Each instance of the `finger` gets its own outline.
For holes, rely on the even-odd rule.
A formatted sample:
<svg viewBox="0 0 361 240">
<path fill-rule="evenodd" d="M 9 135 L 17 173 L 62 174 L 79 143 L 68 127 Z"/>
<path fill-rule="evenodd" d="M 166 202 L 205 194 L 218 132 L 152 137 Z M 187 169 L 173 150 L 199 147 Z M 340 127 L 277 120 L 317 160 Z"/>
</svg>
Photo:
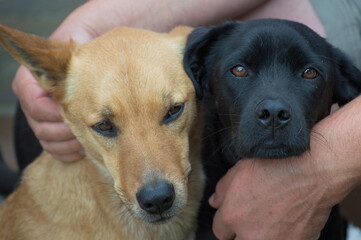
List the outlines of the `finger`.
<svg viewBox="0 0 361 240">
<path fill-rule="evenodd" d="M 83 149 L 80 143 L 75 139 L 68 141 L 58 142 L 40 141 L 40 143 L 44 150 L 51 154 L 59 156 L 62 155 L 67 155 L 79 152 L 81 152 Z"/>
<path fill-rule="evenodd" d="M 236 235 L 232 229 L 224 223 L 222 216 L 222 212 L 221 210 L 217 210 L 213 220 L 213 231 L 216 237 L 220 240 L 228 240 L 235 239 Z"/>
<path fill-rule="evenodd" d="M 19 93 L 27 90 L 23 88 L 30 82 L 34 82 L 36 81 L 30 72 L 26 67 L 21 65 L 18 69 L 15 75 L 14 79 L 12 83 L 12 89 L 14 93 L 19 97 L 17 98 L 21 98 L 23 96 Z"/>
<path fill-rule="evenodd" d="M 231 183 L 235 173 L 236 172 L 231 169 L 219 180 L 216 186 L 215 193 L 210 197 L 209 202 L 210 206 L 211 206 L 214 208 L 219 208 L 222 203 L 226 192 Z"/>
<path fill-rule="evenodd" d="M 28 117 L 26 113 L 25 115 L 27 118 L 29 124 L 33 131 L 35 135 L 39 140 L 56 142 L 67 141 L 74 139 L 75 139 L 75 137 L 71 130 L 65 123 L 61 122 L 40 122 L 36 121 L 30 117 Z"/>
<path fill-rule="evenodd" d="M 20 99 L 20 104 L 24 112 L 28 115 L 35 120 L 40 121 L 59 122 L 63 121 L 60 112 L 60 108 L 58 104 L 54 100 L 47 96 L 38 96 L 42 93 L 37 93 L 37 90 L 31 90 L 37 87 L 36 85 L 34 88 L 30 88 L 28 92 L 23 95 L 23 100 Z"/>
<path fill-rule="evenodd" d="M 22 66 L 18 70 L 12 85 L 14 93 L 16 94 L 20 102 L 21 106 L 25 113 L 29 115 L 34 119 L 40 121 L 62 121 L 58 104 L 47 95 L 49 94 L 41 88 L 38 83 L 33 77 L 29 71 L 29 70 Z"/>
<path fill-rule="evenodd" d="M 38 121 L 58 122 L 62 122 L 63 120 L 60 111 L 60 107 L 54 100 L 47 96 L 42 96 L 37 98 L 32 102 L 30 103 L 28 102 L 25 104 L 21 102 L 21 105 L 25 112 L 26 112 L 34 119 Z M 23 105 L 28 105 L 26 106 Z"/>
</svg>

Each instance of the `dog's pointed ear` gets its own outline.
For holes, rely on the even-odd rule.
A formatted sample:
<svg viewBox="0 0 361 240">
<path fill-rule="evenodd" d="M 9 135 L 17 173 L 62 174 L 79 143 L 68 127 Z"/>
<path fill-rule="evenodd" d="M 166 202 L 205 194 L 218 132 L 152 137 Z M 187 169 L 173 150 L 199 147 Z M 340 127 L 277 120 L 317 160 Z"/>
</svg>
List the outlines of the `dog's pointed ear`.
<svg viewBox="0 0 361 240">
<path fill-rule="evenodd" d="M 336 64 L 336 79 L 334 91 L 334 97 L 333 102 L 341 106 L 349 102 L 353 99 L 360 95 L 361 91 L 361 71 L 354 66 L 344 53 L 337 49 L 333 49 L 334 57 Z"/>
<path fill-rule="evenodd" d="M 56 93 L 62 91 L 63 84 L 61 82 L 66 78 L 72 51 L 75 49 L 76 44 L 72 41 L 68 42 L 62 42 L 43 38 L 30 34 L 25 33 L 11 28 L 0 25 L 0 42 L 17 61 L 29 68 L 35 78 L 38 80 L 40 85 L 49 93 L 55 95 L 59 95 Z"/>
<path fill-rule="evenodd" d="M 203 89 L 206 89 L 208 87 L 208 83 L 206 75 L 206 70 L 205 66 L 206 58 L 209 54 L 209 51 L 213 45 L 218 39 L 222 37 L 225 32 L 233 28 L 233 22 L 229 22 L 221 26 L 213 27 L 200 27 L 195 29 L 188 37 L 183 60 L 184 69 L 192 81 L 195 87 L 198 99 L 201 99 L 203 95 Z"/>
</svg>

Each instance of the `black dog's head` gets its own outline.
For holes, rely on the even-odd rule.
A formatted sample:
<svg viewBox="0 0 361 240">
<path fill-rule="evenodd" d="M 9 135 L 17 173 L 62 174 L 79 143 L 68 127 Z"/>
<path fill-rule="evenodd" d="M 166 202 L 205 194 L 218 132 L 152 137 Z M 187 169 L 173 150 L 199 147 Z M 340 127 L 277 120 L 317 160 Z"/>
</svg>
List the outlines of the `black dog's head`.
<svg viewBox="0 0 361 240">
<path fill-rule="evenodd" d="M 184 64 L 186 71 L 195 85 L 199 98 L 205 88 L 213 97 L 218 117 L 228 135 L 229 144 L 234 157 L 233 161 L 243 157 L 280 158 L 301 154 L 309 148 L 310 136 L 311 129 L 315 123 L 329 114 L 330 108 L 333 103 L 344 104 L 356 97 L 361 89 L 361 74 L 340 51 L 334 48 L 309 28 L 299 23 L 282 20 L 270 19 L 245 22 L 230 22 L 221 26 L 200 28 L 194 30 L 189 37 L 184 59 Z"/>
</svg>

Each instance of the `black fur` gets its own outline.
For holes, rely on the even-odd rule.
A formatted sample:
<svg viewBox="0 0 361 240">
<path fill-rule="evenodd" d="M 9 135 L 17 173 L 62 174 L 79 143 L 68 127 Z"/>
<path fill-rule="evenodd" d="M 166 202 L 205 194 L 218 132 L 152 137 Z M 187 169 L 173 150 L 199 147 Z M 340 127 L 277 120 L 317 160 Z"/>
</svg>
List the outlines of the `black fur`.
<svg viewBox="0 0 361 240">
<path fill-rule="evenodd" d="M 315 123 L 327 116 L 333 103 L 345 104 L 358 96 L 361 90 L 361 73 L 347 58 L 344 54 L 303 24 L 289 21 L 273 19 L 265 19 L 246 22 L 228 22 L 221 26 L 197 28 L 189 36 L 184 59 L 184 68 L 196 87 L 198 98 L 203 97 L 206 111 L 205 118 L 204 148 L 203 157 L 208 180 L 203 207 L 200 214 L 200 233 L 210 232 L 214 211 L 208 206 L 207 199 L 214 191 L 216 183 L 235 162 L 242 158 L 282 158 L 299 155 L 309 149 L 310 137 L 314 136 L 311 130 Z M 238 77 L 232 74 L 231 69 L 240 64 L 249 72 L 246 76 Z M 315 69 L 319 74 L 311 79 L 305 78 L 303 72 L 310 68 Z M 213 239 L 198 234 L 197 239 Z M 341 239 L 328 237 L 327 239 Z"/>
</svg>

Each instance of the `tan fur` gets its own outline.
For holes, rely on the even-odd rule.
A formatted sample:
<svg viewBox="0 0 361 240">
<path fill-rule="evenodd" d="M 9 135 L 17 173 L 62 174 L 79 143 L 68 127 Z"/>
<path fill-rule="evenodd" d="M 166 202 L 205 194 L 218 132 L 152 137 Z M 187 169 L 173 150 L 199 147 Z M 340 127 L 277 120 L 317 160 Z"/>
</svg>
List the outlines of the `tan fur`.
<svg viewBox="0 0 361 240">
<path fill-rule="evenodd" d="M 84 147 L 87 157 L 75 163 L 69 164 L 54 160 L 49 154 L 44 153 L 26 169 L 21 184 L 0 208 L 0 240 L 40 239 L 67 240 L 73 239 L 172 240 L 190 240 L 194 238 L 197 211 L 203 187 L 203 178 L 200 160 L 200 119 L 197 115 L 198 107 L 193 86 L 182 67 L 182 53 L 187 35 L 191 29 L 183 27 L 174 30 L 167 35 L 138 29 L 124 28 L 116 29 L 83 45 L 50 41 L 0 26 L 0 41 L 19 62 L 28 66 L 40 83 L 62 105 L 62 115 Z M 158 225 L 152 225 L 146 221 L 135 197 L 137 191 L 148 182 L 159 178 L 164 179 L 175 185 L 176 199 L 171 213 L 176 215 L 168 222 Z M 91 127 L 105 119 L 111 120 L 118 129 L 118 135 L 112 138 L 106 137 L 94 131 Z M 170 107 L 177 103 L 186 103 L 182 116 L 168 125 L 162 122 Z"/>
</svg>

